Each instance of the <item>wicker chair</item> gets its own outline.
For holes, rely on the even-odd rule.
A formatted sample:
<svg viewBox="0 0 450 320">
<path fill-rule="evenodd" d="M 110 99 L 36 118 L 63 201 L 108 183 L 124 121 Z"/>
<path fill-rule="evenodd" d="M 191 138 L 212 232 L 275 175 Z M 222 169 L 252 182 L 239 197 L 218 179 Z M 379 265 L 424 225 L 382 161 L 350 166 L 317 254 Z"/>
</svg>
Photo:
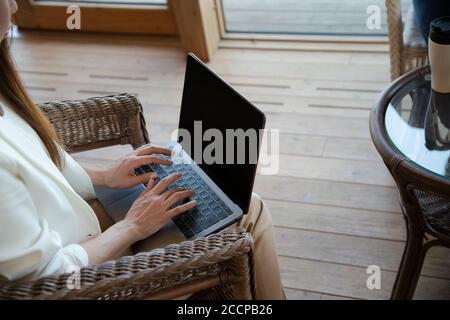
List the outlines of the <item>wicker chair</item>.
<svg viewBox="0 0 450 320">
<path fill-rule="evenodd" d="M 125 257 L 99 265 L 92 265 L 82 268 L 79 273 L 79 289 L 69 289 L 68 282 L 74 278 L 72 274 L 53 275 L 29 282 L 0 282 L 0 299 L 170 299 L 188 296 L 192 299 L 255 299 L 252 257 L 253 242 L 250 234 L 241 228 L 231 228 L 205 238 L 200 238 L 164 248 Z M 127 94 L 83 100 L 47 103 L 40 105 L 49 118 L 63 142 L 68 146 L 71 152 L 88 150 L 104 146 L 119 144 L 130 144 L 135 148 L 149 142 L 141 105 L 134 96 Z M 100 202 L 96 201 L 97 209 Z"/>
<path fill-rule="evenodd" d="M 414 17 L 413 7 L 410 6 L 406 21 L 403 20 L 402 15 L 402 11 L 401 0 L 386 0 L 387 14 L 387 19 L 389 38 L 389 44 L 391 72 L 391 80 L 395 80 L 402 75 L 411 70 L 428 64 L 428 58 L 427 45 L 423 39 L 417 26 Z"/>
</svg>

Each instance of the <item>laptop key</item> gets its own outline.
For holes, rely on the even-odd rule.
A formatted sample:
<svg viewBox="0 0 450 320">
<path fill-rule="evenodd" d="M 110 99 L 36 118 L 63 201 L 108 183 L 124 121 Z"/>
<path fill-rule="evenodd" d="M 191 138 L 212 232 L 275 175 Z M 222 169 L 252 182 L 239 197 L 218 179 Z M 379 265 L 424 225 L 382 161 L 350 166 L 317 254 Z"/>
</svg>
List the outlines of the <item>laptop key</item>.
<svg viewBox="0 0 450 320">
<path fill-rule="evenodd" d="M 221 220 L 214 214 L 210 214 L 212 215 L 208 215 L 207 220 L 209 225 L 211 226 L 215 224 Z"/>
<path fill-rule="evenodd" d="M 208 200 L 210 200 L 210 198 L 209 194 L 205 193 L 201 193 L 200 195 L 203 199 L 206 204 L 208 204 Z"/>
<path fill-rule="evenodd" d="M 210 207 L 213 211 L 217 208 L 219 208 L 219 205 L 215 202 L 211 204 Z"/>
<path fill-rule="evenodd" d="M 220 219 L 224 219 L 228 217 L 228 215 L 225 210 L 224 210 L 220 208 L 219 209 L 221 210 L 215 211 L 215 213 Z"/>
<path fill-rule="evenodd" d="M 183 222 L 178 222 L 180 223 L 176 223 L 177 227 L 183 232 L 187 231 L 188 229 L 189 231 L 189 227 Z"/>
<path fill-rule="evenodd" d="M 195 181 L 190 187 L 195 190 L 198 190 L 200 186 L 198 182 L 199 181 Z"/>
<path fill-rule="evenodd" d="M 140 168 L 142 169 L 146 172 L 152 172 L 153 170 L 151 166 L 149 165 L 144 165 Z"/>
<path fill-rule="evenodd" d="M 188 225 L 192 231 L 196 234 L 197 234 L 204 230 L 204 228 L 195 220 L 191 220 L 193 221 L 188 224 Z"/>
<path fill-rule="evenodd" d="M 190 210 L 189 213 L 194 220 L 197 220 L 201 218 L 203 214 L 203 213 L 198 210 L 197 208 L 194 208 Z"/>
<path fill-rule="evenodd" d="M 138 167 L 135 171 L 136 176 L 137 175 L 141 175 L 145 173 L 145 171 L 143 169 L 139 168 Z"/>
<path fill-rule="evenodd" d="M 220 200 L 216 203 L 218 203 L 220 207 L 224 208 L 228 208 L 228 206 L 221 200 Z"/>
<path fill-rule="evenodd" d="M 185 237 L 189 239 L 190 238 L 194 236 L 194 232 L 190 229 L 187 230 L 183 232 L 183 233 Z"/>
<path fill-rule="evenodd" d="M 209 211 L 209 214 L 205 215 L 204 214 L 200 220 L 198 220 L 201 225 L 206 229 L 212 226 L 221 220 L 211 211 Z"/>
<path fill-rule="evenodd" d="M 198 220 L 198 221 L 204 229 L 206 229 L 211 225 L 207 223 L 209 222 L 208 221 L 204 215 L 202 218 Z"/>
</svg>

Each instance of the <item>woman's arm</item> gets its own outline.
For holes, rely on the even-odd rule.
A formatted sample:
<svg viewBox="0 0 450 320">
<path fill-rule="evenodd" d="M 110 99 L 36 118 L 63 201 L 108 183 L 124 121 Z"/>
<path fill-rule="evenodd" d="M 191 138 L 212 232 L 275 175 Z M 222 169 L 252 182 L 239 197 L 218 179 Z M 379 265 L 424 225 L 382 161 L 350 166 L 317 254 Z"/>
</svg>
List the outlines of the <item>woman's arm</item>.
<svg viewBox="0 0 450 320">
<path fill-rule="evenodd" d="M 122 158 L 112 165 L 101 168 L 84 165 L 83 167 L 94 184 L 117 188 L 124 188 L 148 182 L 148 186 L 133 204 L 124 220 L 117 223 L 98 236 L 81 244 L 89 256 L 89 263 L 98 264 L 118 257 L 134 243 L 146 238 L 155 233 L 161 228 L 174 216 L 190 209 L 196 205 L 196 201 L 191 201 L 179 207 L 171 208 L 176 202 L 193 195 L 193 191 L 179 188 L 167 190 L 168 186 L 180 178 L 181 174 L 174 174 L 163 179 L 156 185 L 155 181 L 157 177 L 155 173 L 138 176 L 134 175 L 134 170 L 143 165 L 154 163 L 165 165 L 171 165 L 172 161 L 160 158 L 156 154 L 172 154 L 170 149 L 149 145 L 145 145 Z"/>
<path fill-rule="evenodd" d="M 131 245 L 137 241 L 137 239 L 133 225 L 123 220 L 113 225 L 100 235 L 81 244 L 89 258 L 89 264 L 99 264 L 106 261 L 115 259 L 121 256 Z"/>
<path fill-rule="evenodd" d="M 157 185 L 152 177 L 148 182 L 148 186 L 135 201 L 124 219 L 117 223 L 95 238 L 87 241 L 81 244 L 89 256 L 89 264 L 98 264 L 116 258 L 135 242 L 145 239 L 160 230 L 171 218 L 196 206 L 196 201 L 193 200 L 174 208 L 171 207 L 176 203 L 193 195 L 194 191 L 181 188 L 176 188 L 167 190 L 168 186 L 180 178 L 182 174 L 176 173 L 162 179 Z"/>
<path fill-rule="evenodd" d="M 80 165 L 86 172 L 89 176 L 93 184 L 98 185 L 106 186 L 105 182 L 105 178 L 106 172 L 104 171 L 108 168 L 104 167 L 96 167 L 89 165 L 80 163 Z"/>
<path fill-rule="evenodd" d="M 2 161 L 1 148 L 0 151 L 0 259 L 0 275 L 10 280 L 15 280 L 27 276 L 37 278 L 51 274 L 69 272 L 73 266 L 81 267 L 87 264 L 89 259 L 82 247 L 78 244 L 65 244 L 62 240 L 62 235 L 55 231 L 45 218 L 36 211 L 36 199 L 32 198 L 29 188 L 20 177 L 15 164 L 11 161 Z M 46 215 L 58 214 L 58 212 L 47 212 Z"/>
</svg>

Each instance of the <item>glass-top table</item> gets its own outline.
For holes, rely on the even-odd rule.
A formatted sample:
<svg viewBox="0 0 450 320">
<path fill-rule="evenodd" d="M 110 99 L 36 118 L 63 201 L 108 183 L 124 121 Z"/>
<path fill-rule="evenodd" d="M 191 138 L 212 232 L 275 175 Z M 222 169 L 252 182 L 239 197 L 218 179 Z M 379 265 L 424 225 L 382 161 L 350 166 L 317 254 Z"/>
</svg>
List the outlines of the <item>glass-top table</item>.
<svg viewBox="0 0 450 320">
<path fill-rule="evenodd" d="M 370 118 L 370 130 L 373 143 L 395 181 L 398 190 L 401 210 L 405 217 L 407 236 L 403 254 L 391 295 L 391 299 L 409 299 L 413 298 L 426 254 L 431 247 L 438 246 L 450 247 L 450 170 L 449 166 L 450 148 L 449 132 L 450 124 L 450 106 L 429 107 L 431 89 L 430 66 L 424 66 L 402 76 L 387 86 L 376 102 Z"/>
<path fill-rule="evenodd" d="M 398 92 L 391 99 L 385 113 L 385 126 L 389 137 L 394 146 L 406 157 L 421 168 L 433 174 L 450 179 L 450 150 L 449 127 L 450 105 L 441 107 L 439 110 L 429 106 L 431 90 L 431 74 L 425 73 L 402 86 Z"/>
</svg>

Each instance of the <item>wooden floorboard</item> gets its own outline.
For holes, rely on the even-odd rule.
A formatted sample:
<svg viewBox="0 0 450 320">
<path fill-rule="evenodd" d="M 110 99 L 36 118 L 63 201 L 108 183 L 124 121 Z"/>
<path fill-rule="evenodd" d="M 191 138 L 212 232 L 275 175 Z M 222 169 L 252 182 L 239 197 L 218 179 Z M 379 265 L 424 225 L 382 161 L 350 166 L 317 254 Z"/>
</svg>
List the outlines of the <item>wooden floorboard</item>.
<svg viewBox="0 0 450 320">
<path fill-rule="evenodd" d="M 273 176 L 257 176 L 255 189 L 265 200 L 273 219 L 283 279 L 287 295 L 290 299 L 385 299 L 389 296 L 405 241 L 405 228 L 395 185 L 371 143 L 368 125 L 370 111 L 378 94 L 389 81 L 389 62 L 387 53 L 323 52 L 303 52 L 270 50 L 234 49 L 227 47 L 218 51 L 210 66 L 245 96 L 256 104 L 267 114 L 269 128 L 280 128 L 280 172 Z M 151 138 L 154 143 L 165 144 L 177 125 L 184 75 L 185 56 L 176 40 L 160 38 L 150 39 L 139 36 L 118 36 L 25 32 L 13 42 L 15 56 L 26 85 L 35 100 L 39 102 L 51 100 L 74 99 L 123 92 L 137 93 L 142 102 Z M 432 250 L 426 260 L 416 295 L 416 299 L 450 298 L 450 251 L 437 248 Z M 118 146 L 74 155 L 79 161 L 102 165 L 131 150 L 129 146 Z M 366 267 L 373 264 L 380 266 L 382 271 L 382 290 L 369 290 L 366 286 Z"/>
</svg>

